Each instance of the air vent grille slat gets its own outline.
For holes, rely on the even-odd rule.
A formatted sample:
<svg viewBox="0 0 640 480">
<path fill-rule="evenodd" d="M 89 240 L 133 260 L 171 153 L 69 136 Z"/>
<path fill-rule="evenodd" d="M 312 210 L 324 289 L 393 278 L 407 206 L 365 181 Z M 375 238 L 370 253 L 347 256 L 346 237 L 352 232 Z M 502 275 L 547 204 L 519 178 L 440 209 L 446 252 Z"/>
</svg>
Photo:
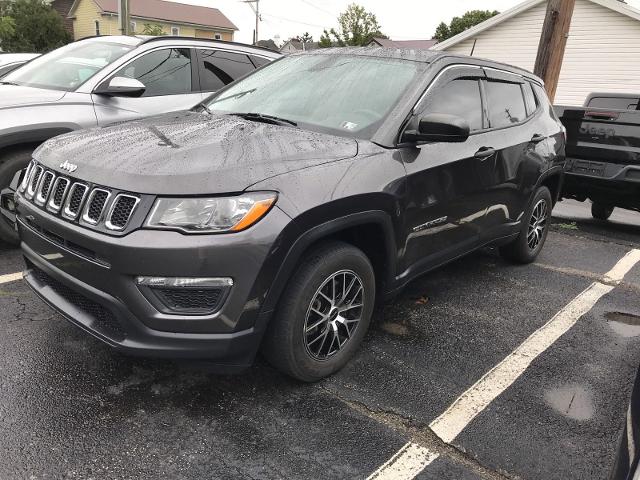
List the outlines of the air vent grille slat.
<svg viewBox="0 0 640 480">
<path fill-rule="evenodd" d="M 85 208 L 85 212 L 83 216 L 83 220 L 91 224 L 97 224 L 100 220 L 107 202 L 110 196 L 110 192 L 100 189 L 94 189 L 90 195 L 89 199 Z"/>
<path fill-rule="evenodd" d="M 107 228 L 114 230 L 121 230 L 125 228 L 129 221 L 139 201 L 139 198 L 132 196 L 123 194 L 119 194 L 114 201 L 112 208 L 106 223 Z"/>
</svg>

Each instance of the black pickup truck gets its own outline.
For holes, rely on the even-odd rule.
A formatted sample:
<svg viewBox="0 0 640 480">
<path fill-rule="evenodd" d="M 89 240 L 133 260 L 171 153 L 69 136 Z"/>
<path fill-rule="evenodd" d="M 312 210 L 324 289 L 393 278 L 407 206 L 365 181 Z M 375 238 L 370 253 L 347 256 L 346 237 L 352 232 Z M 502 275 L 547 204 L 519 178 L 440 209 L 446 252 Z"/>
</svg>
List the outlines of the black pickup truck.
<svg viewBox="0 0 640 480">
<path fill-rule="evenodd" d="M 605 220 L 609 218 L 615 206 L 640 212 L 640 95 L 633 95 L 601 93 L 593 93 L 587 99 L 583 107 L 556 106 L 555 110 L 567 131 L 567 143 L 566 147 L 567 167 L 562 197 L 584 201 L 588 199 L 592 201 L 592 214 L 594 218 Z"/>
</svg>

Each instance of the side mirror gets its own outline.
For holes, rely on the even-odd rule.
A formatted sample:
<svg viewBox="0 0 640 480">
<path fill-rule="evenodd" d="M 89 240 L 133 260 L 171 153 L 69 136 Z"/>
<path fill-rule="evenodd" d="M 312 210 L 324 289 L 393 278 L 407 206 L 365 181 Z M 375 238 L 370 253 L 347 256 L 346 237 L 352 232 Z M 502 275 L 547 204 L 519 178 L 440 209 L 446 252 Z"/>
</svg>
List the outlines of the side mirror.
<svg viewBox="0 0 640 480">
<path fill-rule="evenodd" d="M 418 130 L 406 130 L 403 136 L 403 142 L 465 142 L 468 138 L 470 134 L 470 127 L 467 121 L 461 117 L 445 114 L 428 114 L 421 118 L 419 122 Z"/>
<path fill-rule="evenodd" d="M 94 93 L 109 96 L 125 96 L 136 97 L 141 95 L 145 92 L 146 87 L 143 83 L 136 79 L 127 77 L 114 77 L 107 83 L 105 82 L 98 87 Z"/>
</svg>

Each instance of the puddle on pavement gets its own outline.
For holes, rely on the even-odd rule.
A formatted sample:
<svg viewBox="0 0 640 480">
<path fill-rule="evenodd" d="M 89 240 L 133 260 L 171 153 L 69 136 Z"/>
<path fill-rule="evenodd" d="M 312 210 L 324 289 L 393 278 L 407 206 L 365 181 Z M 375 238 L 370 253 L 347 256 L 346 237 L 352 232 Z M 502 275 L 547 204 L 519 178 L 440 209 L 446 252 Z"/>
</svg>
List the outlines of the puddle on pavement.
<svg viewBox="0 0 640 480">
<path fill-rule="evenodd" d="M 409 330 L 407 326 L 398 323 L 386 322 L 381 324 L 380 328 L 387 333 L 397 336 L 406 336 L 409 334 Z"/>
<path fill-rule="evenodd" d="M 607 323 L 612 330 L 619 335 L 626 338 L 640 336 L 640 316 L 637 315 L 619 312 L 607 312 L 605 316 Z"/>
<path fill-rule="evenodd" d="M 589 420 L 594 414 L 593 398 L 591 393 L 581 386 L 577 385 L 569 385 L 548 390 L 544 394 L 545 403 L 561 414 L 569 418 L 576 420 Z"/>
</svg>

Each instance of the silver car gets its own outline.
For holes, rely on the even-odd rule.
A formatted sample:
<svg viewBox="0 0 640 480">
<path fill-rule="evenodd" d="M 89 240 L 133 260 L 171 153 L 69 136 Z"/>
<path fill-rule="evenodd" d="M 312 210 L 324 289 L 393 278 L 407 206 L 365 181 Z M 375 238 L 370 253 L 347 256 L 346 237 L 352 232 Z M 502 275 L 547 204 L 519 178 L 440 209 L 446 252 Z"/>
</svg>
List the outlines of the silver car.
<svg viewBox="0 0 640 480">
<path fill-rule="evenodd" d="M 11 196 L 6 190 L 18 172 L 26 166 L 34 149 L 42 142 L 54 136 L 79 129 L 100 126 L 162 113 L 189 109 L 217 90 L 280 56 L 277 52 L 236 43 L 176 37 L 104 36 L 80 40 L 35 59 L 0 80 L 0 191 L 5 191 L 0 200 L 4 213 L 11 209 Z M 17 243 L 17 235 L 7 216 L 0 215 L 0 240 Z"/>
<path fill-rule="evenodd" d="M 10 53 L 6 54 L 2 53 L 4 54 L 0 54 L 0 78 L 6 75 L 32 59 L 37 57 L 41 54 L 23 53 Z"/>
</svg>

